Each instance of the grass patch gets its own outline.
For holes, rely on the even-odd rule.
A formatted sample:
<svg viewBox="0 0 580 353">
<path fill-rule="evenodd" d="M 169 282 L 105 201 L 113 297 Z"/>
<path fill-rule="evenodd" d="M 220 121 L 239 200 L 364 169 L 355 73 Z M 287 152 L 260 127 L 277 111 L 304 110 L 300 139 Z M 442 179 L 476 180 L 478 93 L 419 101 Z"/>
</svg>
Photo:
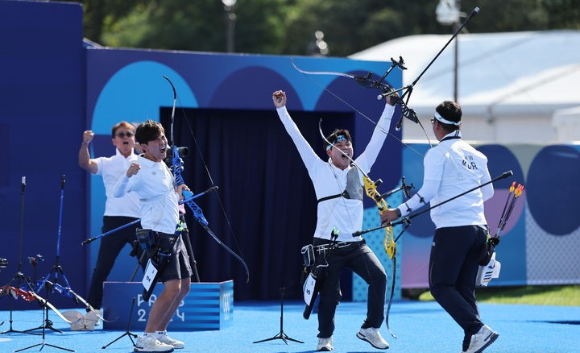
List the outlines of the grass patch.
<svg viewBox="0 0 580 353">
<path fill-rule="evenodd" d="M 483 303 L 518 304 L 537 305 L 572 306 L 580 306 L 580 285 L 571 285 L 567 286 L 533 286 L 511 287 L 498 287 L 480 288 L 476 289 L 476 295 L 478 302 Z M 430 292 L 428 291 L 419 296 L 419 301 L 430 301 L 434 300 Z"/>
</svg>

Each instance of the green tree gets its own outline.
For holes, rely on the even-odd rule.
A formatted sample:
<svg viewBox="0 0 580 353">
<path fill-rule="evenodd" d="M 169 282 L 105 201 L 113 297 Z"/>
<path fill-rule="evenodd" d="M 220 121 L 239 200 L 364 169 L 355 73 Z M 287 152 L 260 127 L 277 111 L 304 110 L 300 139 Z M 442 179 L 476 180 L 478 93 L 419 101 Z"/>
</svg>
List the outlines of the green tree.
<svg viewBox="0 0 580 353">
<path fill-rule="evenodd" d="M 383 0 L 238 0 L 235 10 L 236 16 L 235 44 L 237 52 L 252 53 L 298 55 L 308 55 L 308 44 L 314 40 L 314 33 L 318 30 L 323 31 L 332 56 L 345 56 L 392 39 L 414 34 L 451 34 L 451 27 L 438 24 L 434 13 L 439 0 L 392 0 L 387 2 Z M 85 15 L 85 34 L 87 38 L 107 46 L 132 47 L 219 52 L 226 51 L 226 14 L 220 0 L 83 0 Z M 580 28 L 580 0 L 460 0 L 461 9 L 467 13 L 477 6 L 481 6 L 481 11 L 466 28 L 467 32 L 475 33 Z"/>
</svg>

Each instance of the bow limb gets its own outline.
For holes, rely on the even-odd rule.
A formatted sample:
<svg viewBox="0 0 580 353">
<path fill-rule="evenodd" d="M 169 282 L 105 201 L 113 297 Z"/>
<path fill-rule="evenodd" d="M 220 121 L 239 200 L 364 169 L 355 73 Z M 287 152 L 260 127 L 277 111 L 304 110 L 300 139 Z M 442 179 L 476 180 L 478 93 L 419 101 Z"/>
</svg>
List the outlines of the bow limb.
<svg viewBox="0 0 580 353">
<path fill-rule="evenodd" d="M 190 192 L 184 189 L 183 194 L 185 198 L 184 202 L 192 212 L 195 219 L 210 236 L 223 248 L 240 262 L 244 268 L 247 276 L 246 284 L 247 282 L 248 284 L 250 276 L 248 267 L 242 257 L 237 254 L 220 240 L 211 230 L 208 225 L 209 223 L 205 217 L 202 210 L 193 200 L 193 194 Z M 182 165 L 183 161 L 180 157 L 176 146 L 173 146 L 173 171 L 177 186 L 184 183 L 182 175 Z"/>
<path fill-rule="evenodd" d="M 395 253 L 392 259 L 393 268 L 393 272 L 392 270 L 393 275 L 391 283 L 391 291 L 387 307 L 386 318 L 386 327 L 389 333 L 393 338 L 397 338 L 398 337 L 394 335 L 390 329 L 389 320 L 389 316 L 393 297 L 395 288 L 396 272 L 396 254 Z"/>
<path fill-rule="evenodd" d="M 42 306 L 46 306 L 52 310 L 55 313 L 64 321 L 69 324 L 75 323 L 66 318 L 62 313 L 47 300 L 37 294 L 33 291 L 29 291 L 29 294 L 33 296 L 41 305 Z"/>
<path fill-rule="evenodd" d="M 325 75 L 340 76 L 352 79 L 365 88 L 373 89 L 377 89 L 383 92 L 379 97 L 383 98 L 409 88 L 411 87 L 405 87 L 395 90 L 390 86 L 381 81 L 387 76 L 385 75 L 378 81 L 372 80 L 372 73 L 368 72 L 367 76 L 357 76 L 338 72 L 322 71 L 318 72 L 302 70 L 294 63 L 294 59 L 292 57 L 291 61 L 294 68 L 301 73 L 308 76 L 311 75 Z M 309 78 L 310 80 L 337 99 L 380 129 L 385 134 L 390 135 L 403 145 L 420 156 L 424 157 L 424 154 L 404 142 L 397 136 L 389 131 L 382 128 L 371 118 L 323 85 L 319 82 L 310 77 Z M 397 105 L 400 105 L 401 109 L 401 114 L 419 124 L 424 132 L 430 146 L 431 145 L 429 137 L 412 109 L 408 108 L 407 104 L 401 97 L 397 101 Z M 406 92 L 403 96 L 407 94 Z"/>
<path fill-rule="evenodd" d="M 365 191 L 368 196 L 375 201 L 380 212 L 384 211 L 389 208 L 389 205 L 377 190 L 377 186 L 379 183 L 373 181 L 367 176 L 363 177 Z M 390 259 L 393 259 L 396 254 L 396 243 L 394 242 L 393 229 L 392 225 L 385 228 L 385 237 L 383 241 L 383 245 L 386 252 Z"/>
<path fill-rule="evenodd" d="M 300 69 L 295 63 L 293 58 L 291 58 L 291 62 L 294 68 L 301 73 L 307 75 L 320 75 L 339 76 L 349 78 L 355 80 L 361 76 L 357 76 L 339 72 L 323 71 L 308 71 Z"/>
<path fill-rule="evenodd" d="M 248 283 L 250 277 L 248 267 L 242 257 L 237 254 L 220 240 L 211 230 L 208 225 L 209 223 L 205 217 L 201 208 L 193 201 L 194 195 L 189 191 L 183 188 L 182 192 L 184 197 L 183 203 L 187 204 L 192 212 L 195 219 L 210 236 L 222 247 L 235 258 L 240 261 L 246 273 L 247 278 L 246 283 Z M 170 83 L 173 93 L 173 103 L 171 116 L 170 135 L 170 139 L 172 154 L 172 168 L 171 168 L 175 181 L 175 185 L 176 187 L 185 183 L 182 175 L 183 167 L 183 161 L 175 144 L 173 133 L 174 118 L 177 100 L 177 92 L 172 82 L 167 76 L 162 76 Z M 212 184 L 212 188 L 209 190 L 216 190 L 217 188 L 214 183 L 202 155 L 202 160 Z M 223 211 L 233 236 L 233 231 L 224 209 L 222 205 L 222 210 Z M 192 135 L 193 138 L 197 146 L 196 138 Z"/>
<path fill-rule="evenodd" d="M 247 277 L 246 283 L 248 283 L 250 278 L 248 266 L 245 262 L 242 257 L 237 254 L 221 241 L 213 232 L 208 225 L 209 224 L 203 213 L 202 209 L 191 199 L 185 201 L 185 202 L 193 213 L 194 218 L 207 233 L 223 248 L 241 263 L 245 270 Z"/>
</svg>

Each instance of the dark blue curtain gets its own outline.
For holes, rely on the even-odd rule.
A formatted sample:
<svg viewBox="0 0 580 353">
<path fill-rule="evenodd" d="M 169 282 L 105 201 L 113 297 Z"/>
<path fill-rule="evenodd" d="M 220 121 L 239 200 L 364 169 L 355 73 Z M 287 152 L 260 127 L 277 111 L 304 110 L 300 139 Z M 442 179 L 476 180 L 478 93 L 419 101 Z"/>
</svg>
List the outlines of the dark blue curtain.
<svg viewBox="0 0 580 353">
<path fill-rule="evenodd" d="M 246 276 L 240 263 L 226 252 L 197 225 L 190 213 L 187 217 L 201 281 L 208 282 L 234 279 L 236 300 L 259 300 L 280 298 L 279 287 L 286 287 L 286 298 L 297 299 L 302 295 L 299 280 L 302 268 L 301 247 L 311 242 L 316 222 L 316 199 L 311 181 L 295 146 L 286 132 L 275 111 L 187 109 L 177 111 L 174 126 L 174 137 L 177 146 L 187 146 L 190 150 L 189 156 L 184 158 L 184 179 L 193 192 L 198 193 L 212 186 L 206 167 L 209 171 L 214 183 L 219 186 L 219 194 L 210 194 L 196 200 L 210 223 L 210 227 L 221 240 L 244 258 L 250 269 L 250 283 L 245 283 Z M 323 118 L 323 130 L 327 136 L 336 126 L 353 130 L 353 116 L 349 113 L 298 112 L 290 112 L 304 136 L 321 158 L 326 159 L 318 127 L 319 118 Z M 171 109 L 164 107 L 161 111 L 161 120 L 170 136 L 169 125 Z M 227 215 L 227 220 L 222 211 L 222 205 Z M 228 218 L 231 223 L 232 233 L 228 224 Z"/>
</svg>

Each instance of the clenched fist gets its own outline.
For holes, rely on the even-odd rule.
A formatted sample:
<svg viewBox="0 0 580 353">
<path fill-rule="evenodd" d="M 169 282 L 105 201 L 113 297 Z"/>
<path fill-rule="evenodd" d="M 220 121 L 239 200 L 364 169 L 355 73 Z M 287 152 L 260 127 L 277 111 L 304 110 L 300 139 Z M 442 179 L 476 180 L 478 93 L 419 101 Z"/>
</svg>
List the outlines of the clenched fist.
<svg viewBox="0 0 580 353">
<path fill-rule="evenodd" d="M 137 174 L 141 168 L 139 164 L 137 163 L 131 163 L 131 165 L 128 170 L 127 169 L 126 175 L 128 178 L 132 177 L 132 176 Z"/>
<path fill-rule="evenodd" d="M 281 90 L 278 90 L 273 93 L 272 97 L 275 107 L 278 108 L 285 106 L 287 100 L 285 92 Z"/>
<path fill-rule="evenodd" d="M 89 130 L 87 130 L 83 132 L 83 143 L 89 144 L 87 143 L 89 143 L 93 140 L 94 136 L 95 135 L 93 131 Z"/>
</svg>

